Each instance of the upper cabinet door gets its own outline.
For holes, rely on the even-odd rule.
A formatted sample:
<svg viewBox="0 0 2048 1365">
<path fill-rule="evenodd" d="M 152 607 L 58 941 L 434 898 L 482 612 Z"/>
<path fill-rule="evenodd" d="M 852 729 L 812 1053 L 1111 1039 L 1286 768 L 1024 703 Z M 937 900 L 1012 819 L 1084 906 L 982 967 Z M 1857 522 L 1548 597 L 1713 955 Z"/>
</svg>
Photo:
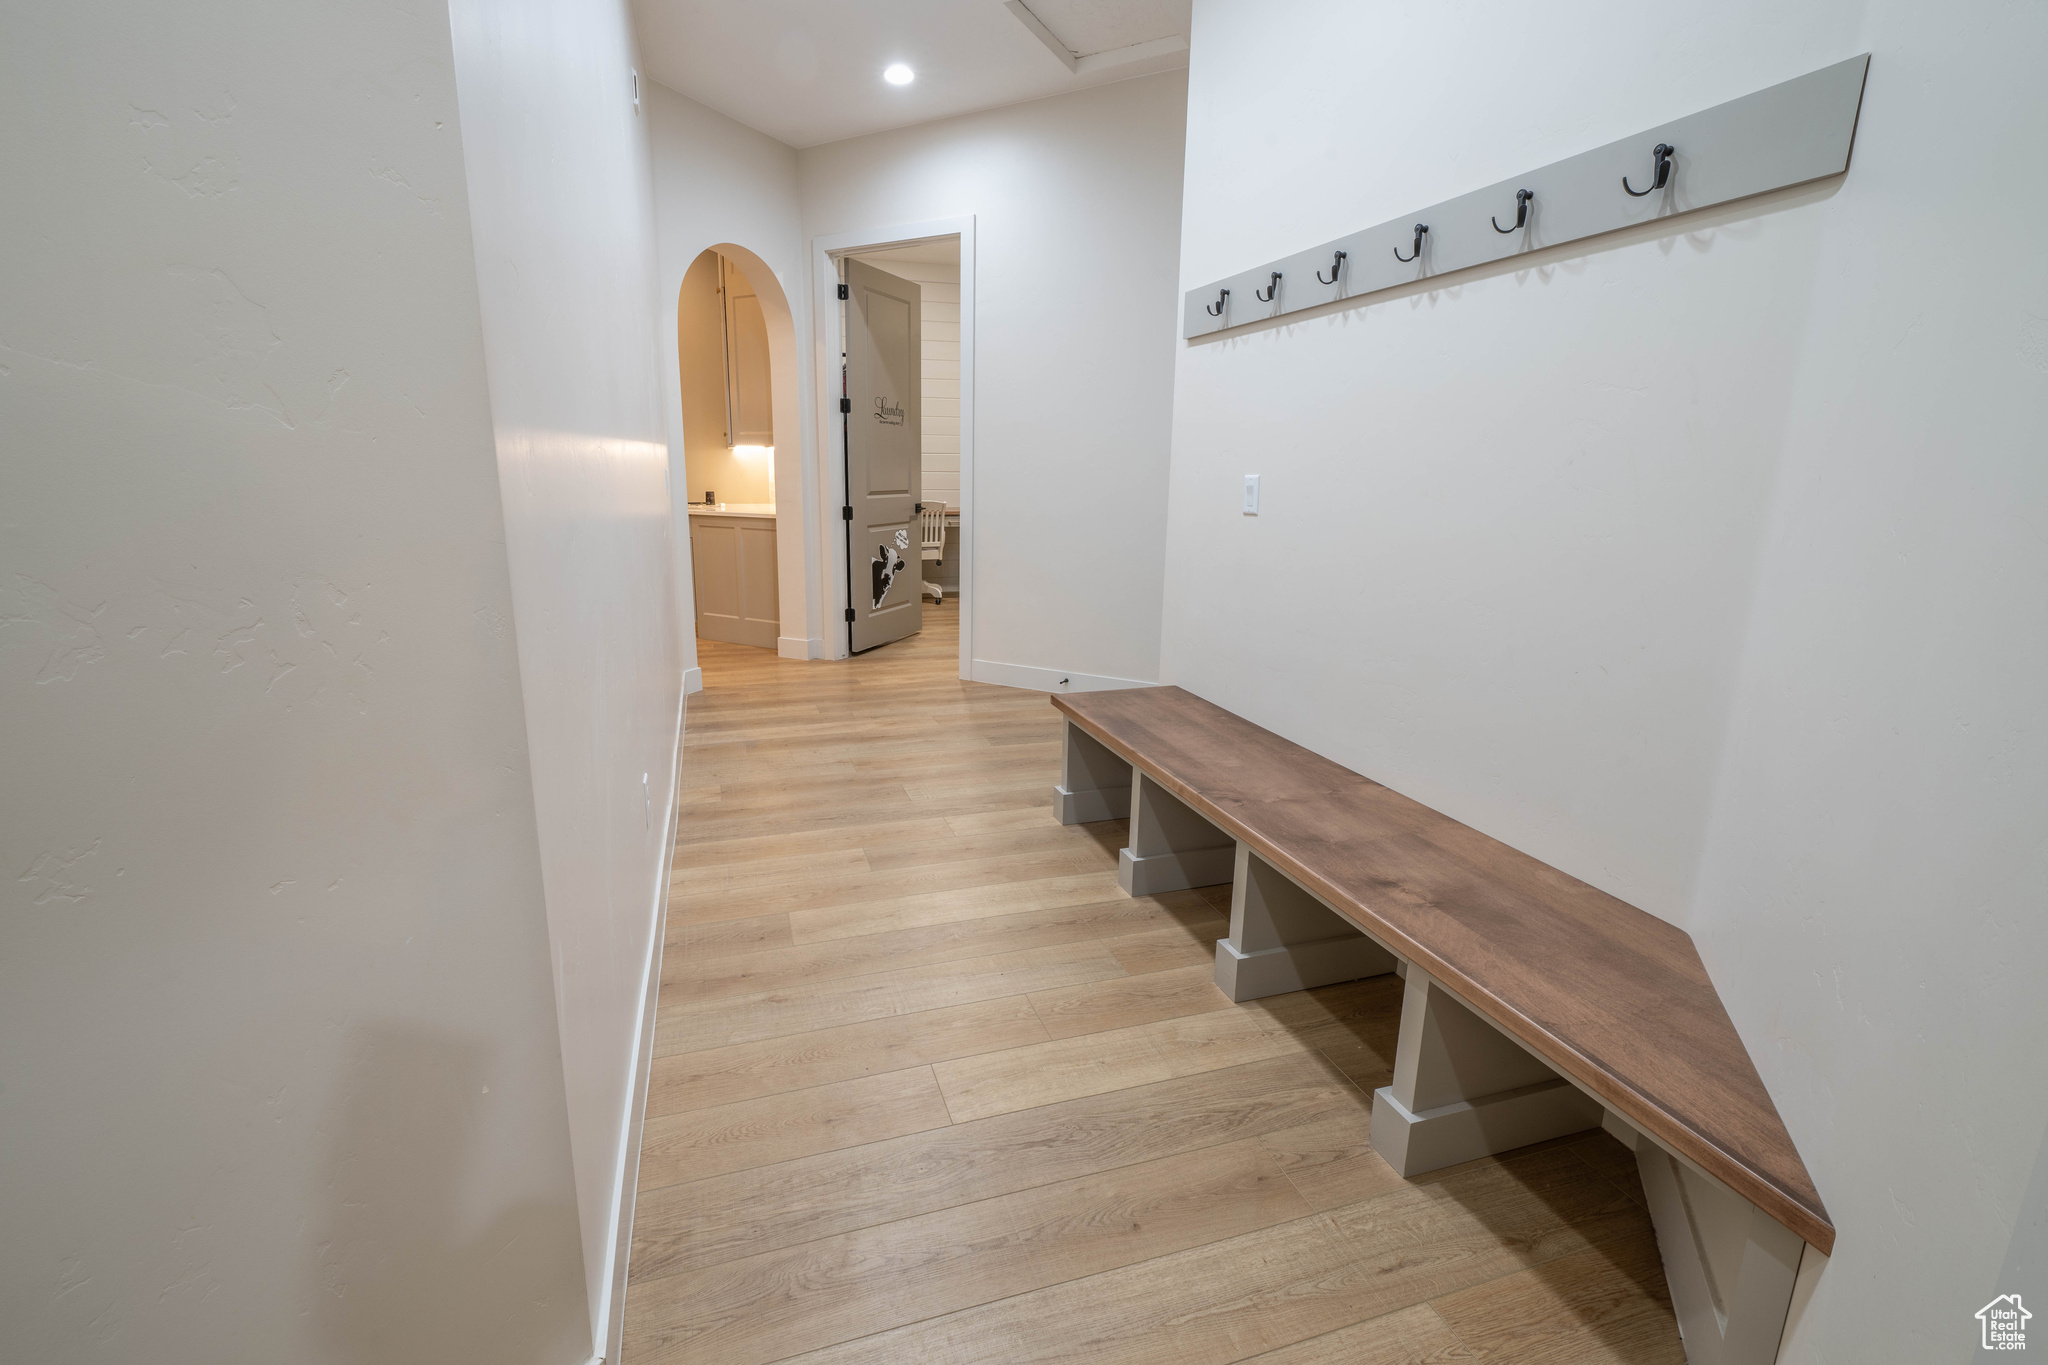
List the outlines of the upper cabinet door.
<svg viewBox="0 0 2048 1365">
<path fill-rule="evenodd" d="M 765 320 L 757 295 L 745 276 L 728 262 L 723 262 L 727 359 L 727 396 L 731 445 L 774 446 L 774 437 L 768 342 Z"/>
</svg>

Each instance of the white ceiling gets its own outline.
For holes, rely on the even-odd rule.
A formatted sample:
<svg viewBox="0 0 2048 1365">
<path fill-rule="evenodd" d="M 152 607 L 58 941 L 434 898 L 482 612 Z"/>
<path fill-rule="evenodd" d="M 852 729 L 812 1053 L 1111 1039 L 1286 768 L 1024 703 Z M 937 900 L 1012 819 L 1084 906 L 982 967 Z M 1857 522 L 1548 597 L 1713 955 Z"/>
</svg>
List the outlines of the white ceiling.
<svg viewBox="0 0 2048 1365">
<path fill-rule="evenodd" d="M 794 147 L 803 147 L 1184 66 L 1191 0 L 910 0 L 633 0 L 642 59 L 655 80 Z M 913 84 L 896 88 L 880 79 L 884 67 L 903 61 L 917 72 Z"/>
</svg>

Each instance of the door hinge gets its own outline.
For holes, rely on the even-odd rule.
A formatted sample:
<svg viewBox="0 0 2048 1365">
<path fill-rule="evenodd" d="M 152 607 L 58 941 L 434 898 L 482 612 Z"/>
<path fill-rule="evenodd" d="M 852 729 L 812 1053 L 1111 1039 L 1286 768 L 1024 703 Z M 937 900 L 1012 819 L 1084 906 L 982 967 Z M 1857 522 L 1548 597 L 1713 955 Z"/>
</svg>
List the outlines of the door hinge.
<svg viewBox="0 0 2048 1365">
<path fill-rule="evenodd" d="M 840 411 L 844 414 L 850 414 L 852 407 L 850 397 L 842 397 L 840 401 Z"/>
<path fill-rule="evenodd" d="M 842 506 L 842 519 L 850 523 L 853 519 L 853 510 L 850 505 Z"/>
<path fill-rule="evenodd" d="M 848 285 L 844 283 L 840 283 L 837 288 L 837 298 L 840 300 L 848 300 L 850 297 Z"/>
<path fill-rule="evenodd" d="M 845 621 L 852 624 L 856 619 L 856 614 L 853 608 L 849 607 L 845 609 Z"/>
</svg>

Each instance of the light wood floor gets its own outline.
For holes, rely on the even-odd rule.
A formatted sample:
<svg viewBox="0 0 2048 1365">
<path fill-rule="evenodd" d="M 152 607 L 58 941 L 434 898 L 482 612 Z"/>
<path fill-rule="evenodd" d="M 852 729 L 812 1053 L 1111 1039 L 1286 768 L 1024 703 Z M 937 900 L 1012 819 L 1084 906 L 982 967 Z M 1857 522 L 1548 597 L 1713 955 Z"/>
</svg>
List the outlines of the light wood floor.
<svg viewBox="0 0 2048 1365">
<path fill-rule="evenodd" d="M 689 703 L 680 822 L 625 1321 L 629 1365 L 1114 1362 L 1160 1365 L 1372 1365 L 1464 1359 L 1539 1363 L 1684 1361 L 1631 1155 L 1597 1132 L 1404 1182 L 1367 1145 L 1371 1089 L 1389 1082 L 1400 990 L 1393 976 L 1234 1006 L 1212 986 L 1213 941 L 1226 930 L 1228 887 L 1132 900 L 1114 882 L 1122 824 L 1058 827 L 1048 798 L 1058 770 L 1056 717 L 1043 695 L 958 681 L 956 607 L 927 608 L 924 634 L 845 663 L 788 663 L 765 651 L 701 641 L 705 691 Z"/>
</svg>

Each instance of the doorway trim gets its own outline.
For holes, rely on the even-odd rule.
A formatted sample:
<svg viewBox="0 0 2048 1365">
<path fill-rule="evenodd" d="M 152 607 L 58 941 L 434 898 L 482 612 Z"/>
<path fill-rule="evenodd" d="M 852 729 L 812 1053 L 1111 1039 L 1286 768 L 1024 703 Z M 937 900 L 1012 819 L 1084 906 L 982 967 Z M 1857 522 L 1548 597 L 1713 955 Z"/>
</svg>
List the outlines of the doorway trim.
<svg viewBox="0 0 2048 1365">
<path fill-rule="evenodd" d="M 854 253 L 910 245 L 957 235 L 960 243 L 960 494 L 961 544 L 959 592 L 960 629 L 958 677 L 971 679 L 973 658 L 974 548 L 979 538 L 969 534 L 974 525 L 975 367 L 975 216 L 971 214 L 814 236 L 810 241 L 813 294 L 815 415 L 814 487 L 823 491 L 813 524 L 822 602 L 829 603 L 822 620 L 826 659 L 849 658 L 844 632 L 830 629 L 848 598 L 845 557 L 833 538 L 844 534 L 839 510 L 846 502 L 838 406 L 840 301 L 837 297 L 838 258 Z"/>
</svg>

